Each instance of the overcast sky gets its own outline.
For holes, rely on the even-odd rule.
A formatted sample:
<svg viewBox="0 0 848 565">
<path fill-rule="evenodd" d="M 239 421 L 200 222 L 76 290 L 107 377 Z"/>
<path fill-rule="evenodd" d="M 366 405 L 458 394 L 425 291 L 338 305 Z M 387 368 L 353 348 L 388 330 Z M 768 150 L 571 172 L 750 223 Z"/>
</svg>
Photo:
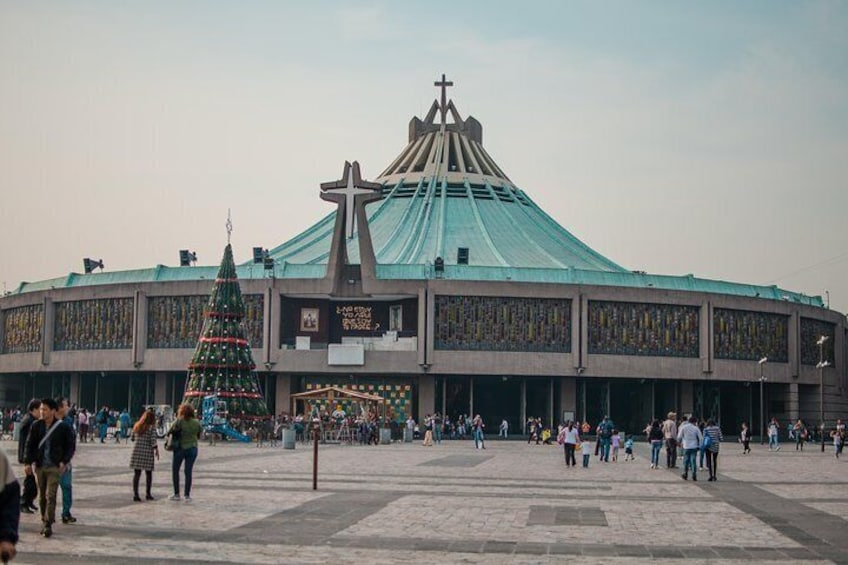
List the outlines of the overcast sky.
<svg viewBox="0 0 848 565">
<path fill-rule="evenodd" d="M 109 271 L 177 264 L 179 248 L 196 250 L 200 264 L 218 264 L 225 244 L 227 208 L 232 209 L 236 261 L 249 260 L 252 246 L 276 247 L 332 210 L 319 196 L 319 183 L 340 178 L 344 160 L 360 160 L 365 178 L 376 177 L 406 145 L 408 119 L 423 116 L 439 92 L 431 85 L 444 71 L 457 85 L 448 92 L 463 116 L 472 115 L 483 123 L 483 145 L 510 178 L 561 224 L 597 251 L 629 269 L 779 286 L 812 295 L 830 293 L 831 307 L 848 312 L 848 3 L 836 1 L 658 2 L 410 2 L 110 2 L 0 0 L 0 280 L 10 291 L 19 284 L 82 271 L 82 257 L 103 258 Z"/>
</svg>

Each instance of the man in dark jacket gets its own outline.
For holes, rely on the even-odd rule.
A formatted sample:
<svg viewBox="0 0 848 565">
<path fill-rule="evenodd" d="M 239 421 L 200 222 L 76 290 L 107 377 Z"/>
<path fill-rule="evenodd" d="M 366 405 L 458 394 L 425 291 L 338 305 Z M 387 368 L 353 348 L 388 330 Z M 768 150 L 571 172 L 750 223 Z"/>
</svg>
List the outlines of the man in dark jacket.
<svg viewBox="0 0 848 565">
<path fill-rule="evenodd" d="M 5 452 L 0 451 L 0 557 L 4 563 L 13 559 L 17 553 L 15 547 L 18 540 L 18 533 L 20 514 L 20 486 L 13 471 L 12 466 Z"/>
<path fill-rule="evenodd" d="M 31 427 L 35 421 L 39 419 L 40 415 L 41 400 L 33 399 L 28 403 L 28 413 L 24 415 L 20 425 L 18 444 L 18 461 L 21 465 L 25 463 L 25 454 L 26 444 Z M 32 472 L 27 472 L 24 479 L 23 487 L 23 491 L 20 497 L 20 511 L 28 513 L 32 513 L 37 510 L 33 503 L 37 495 L 37 489 L 35 477 Z"/>
<path fill-rule="evenodd" d="M 73 450 L 68 440 L 69 436 L 66 429 L 66 424 L 57 418 L 58 405 L 53 398 L 44 398 L 41 405 L 41 419 L 32 425 L 26 445 L 25 462 L 35 468 L 41 514 L 43 524 L 41 535 L 47 538 L 52 536 L 52 525 L 55 521 L 56 500 L 60 479 L 70 461 Z"/>
<path fill-rule="evenodd" d="M 65 471 L 60 477 L 60 486 L 62 494 L 62 512 L 61 516 L 63 524 L 73 523 L 77 522 L 76 518 L 71 514 L 71 508 L 73 500 L 72 495 L 72 465 L 71 460 L 75 454 L 76 442 L 76 436 L 73 426 L 73 419 L 70 413 L 69 401 L 65 398 L 57 398 L 56 402 L 59 407 L 56 414 L 57 418 L 63 421 L 64 425 L 60 431 L 67 435 L 67 442 L 70 447 L 70 451 L 67 457 L 68 461 Z"/>
</svg>

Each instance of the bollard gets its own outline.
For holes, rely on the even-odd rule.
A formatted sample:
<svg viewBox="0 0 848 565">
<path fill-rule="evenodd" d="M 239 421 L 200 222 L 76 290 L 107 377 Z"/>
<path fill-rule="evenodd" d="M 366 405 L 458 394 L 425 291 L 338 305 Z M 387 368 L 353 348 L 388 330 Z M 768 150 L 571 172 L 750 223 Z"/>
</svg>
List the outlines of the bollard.
<svg viewBox="0 0 848 565">
<path fill-rule="evenodd" d="M 316 425 L 313 430 L 313 490 L 317 490 L 317 481 L 318 459 L 319 428 Z"/>
</svg>

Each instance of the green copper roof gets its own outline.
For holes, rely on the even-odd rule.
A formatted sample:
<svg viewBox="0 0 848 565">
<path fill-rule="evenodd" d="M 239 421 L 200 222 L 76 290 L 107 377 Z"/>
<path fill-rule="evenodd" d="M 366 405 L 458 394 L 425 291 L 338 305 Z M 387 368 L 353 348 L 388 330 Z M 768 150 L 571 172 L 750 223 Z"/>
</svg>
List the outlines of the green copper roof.
<svg viewBox="0 0 848 565">
<path fill-rule="evenodd" d="M 432 264 L 437 257 L 442 257 L 446 264 L 458 264 L 458 248 L 468 248 L 468 265 L 510 268 L 572 268 L 618 272 L 628 271 L 588 247 L 548 216 L 523 192 L 510 185 L 473 185 L 468 182 L 452 184 L 436 179 L 422 179 L 413 186 L 403 182 L 383 188 L 383 199 L 367 206 L 366 210 L 376 258 L 378 264 L 399 265 Z M 326 264 L 329 255 L 335 215 L 330 214 L 297 237 L 270 251 L 270 256 L 280 263 Z M 352 263 L 359 263 L 358 231 L 347 242 L 348 257 Z"/>
</svg>

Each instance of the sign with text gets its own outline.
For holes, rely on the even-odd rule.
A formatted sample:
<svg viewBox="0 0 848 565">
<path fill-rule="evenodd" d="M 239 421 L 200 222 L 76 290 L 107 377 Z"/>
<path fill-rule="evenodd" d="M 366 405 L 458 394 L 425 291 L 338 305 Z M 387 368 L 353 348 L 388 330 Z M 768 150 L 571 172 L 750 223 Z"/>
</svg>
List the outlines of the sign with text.
<svg viewBox="0 0 848 565">
<path fill-rule="evenodd" d="M 341 322 L 342 331 L 375 331 L 380 329 L 380 323 L 375 321 L 374 317 L 373 307 L 369 305 L 338 305 L 336 308 L 336 314 Z"/>
</svg>

